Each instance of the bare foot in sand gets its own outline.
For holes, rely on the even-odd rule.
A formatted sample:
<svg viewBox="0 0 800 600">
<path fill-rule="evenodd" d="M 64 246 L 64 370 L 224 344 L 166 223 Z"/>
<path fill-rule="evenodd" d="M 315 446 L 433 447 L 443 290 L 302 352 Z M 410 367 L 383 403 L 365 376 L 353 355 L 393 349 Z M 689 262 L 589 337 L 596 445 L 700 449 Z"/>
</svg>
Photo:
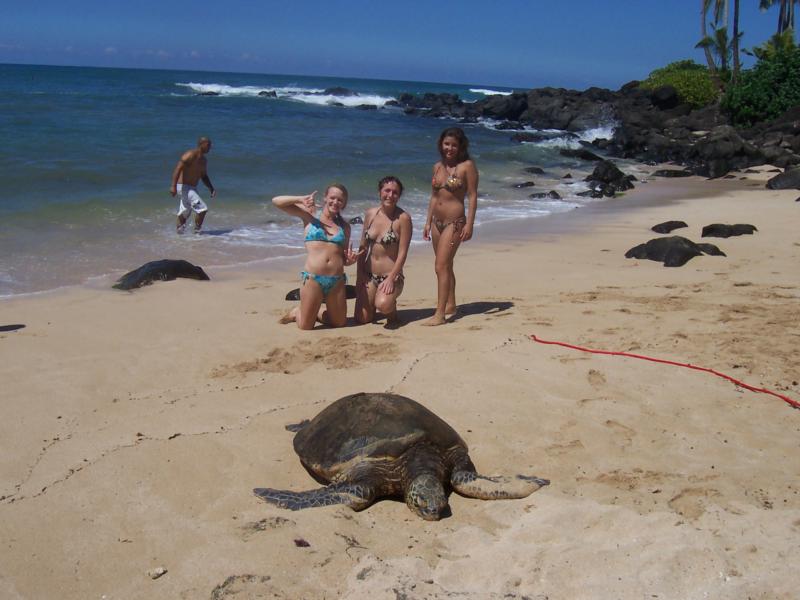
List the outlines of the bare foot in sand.
<svg viewBox="0 0 800 600">
<path fill-rule="evenodd" d="M 297 309 L 296 307 L 281 317 L 278 321 L 279 324 L 286 324 L 291 323 L 296 321 Z"/>
<path fill-rule="evenodd" d="M 436 326 L 445 324 L 446 320 L 444 315 L 438 315 L 434 314 L 429 320 L 422 323 L 423 326 Z"/>
</svg>

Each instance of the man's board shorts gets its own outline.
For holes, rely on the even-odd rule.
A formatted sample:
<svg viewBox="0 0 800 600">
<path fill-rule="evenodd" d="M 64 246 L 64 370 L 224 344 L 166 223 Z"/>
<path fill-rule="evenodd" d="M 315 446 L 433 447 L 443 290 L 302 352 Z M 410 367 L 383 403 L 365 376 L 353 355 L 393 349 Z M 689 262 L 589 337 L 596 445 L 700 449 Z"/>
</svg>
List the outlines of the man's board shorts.
<svg viewBox="0 0 800 600">
<path fill-rule="evenodd" d="M 193 209 L 197 213 L 202 213 L 208 210 L 207 206 L 203 201 L 197 192 L 196 187 L 184 184 L 177 184 L 177 192 L 180 198 L 179 206 L 177 215 L 187 219 Z"/>
</svg>

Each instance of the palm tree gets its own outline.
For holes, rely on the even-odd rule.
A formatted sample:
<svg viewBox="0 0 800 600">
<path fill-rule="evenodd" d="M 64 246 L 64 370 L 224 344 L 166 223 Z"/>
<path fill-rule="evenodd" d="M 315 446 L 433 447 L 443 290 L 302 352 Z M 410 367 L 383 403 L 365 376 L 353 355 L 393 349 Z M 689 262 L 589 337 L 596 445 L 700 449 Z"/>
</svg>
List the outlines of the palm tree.
<svg viewBox="0 0 800 600">
<path fill-rule="evenodd" d="M 736 83 L 740 69 L 740 57 L 739 40 L 742 34 L 739 31 L 739 0 L 734 0 L 733 25 L 733 38 L 732 42 L 733 58 L 733 65 L 732 82 Z"/>
<path fill-rule="evenodd" d="M 717 70 L 728 71 L 730 58 L 733 57 L 734 79 L 739 69 L 739 41 L 741 37 L 739 30 L 739 0 L 734 0 L 733 27 L 733 35 L 729 36 L 728 32 L 729 10 L 729 0 L 701 0 L 701 32 L 703 36 L 696 46 L 704 50 L 712 77 L 718 78 Z M 712 33 L 709 34 L 706 25 L 706 17 L 713 7 Z M 714 53 L 720 59 L 718 68 L 713 57 Z"/>
<path fill-rule="evenodd" d="M 779 9 L 777 33 L 781 34 L 790 29 L 794 32 L 795 10 L 795 4 L 800 3 L 800 0 L 779 0 Z M 766 11 L 776 3 L 776 0 L 760 0 L 759 7 L 762 11 Z"/>
<path fill-rule="evenodd" d="M 732 45 L 729 39 L 727 27 L 717 27 L 713 29 L 712 34 L 701 40 L 695 46 L 699 48 L 707 49 L 718 58 L 719 64 L 714 63 L 715 71 L 725 73 L 729 70 L 729 63 L 732 53 Z"/>
<path fill-rule="evenodd" d="M 707 29 L 706 20 L 710 5 L 712 0 L 700 0 L 701 4 L 701 40 L 696 47 L 702 47 L 707 61 L 709 71 L 713 79 L 717 80 L 716 67 L 711 50 L 711 46 L 710 43 L 702 44 L 706 40 L 710 40 Z"/>
</svg>

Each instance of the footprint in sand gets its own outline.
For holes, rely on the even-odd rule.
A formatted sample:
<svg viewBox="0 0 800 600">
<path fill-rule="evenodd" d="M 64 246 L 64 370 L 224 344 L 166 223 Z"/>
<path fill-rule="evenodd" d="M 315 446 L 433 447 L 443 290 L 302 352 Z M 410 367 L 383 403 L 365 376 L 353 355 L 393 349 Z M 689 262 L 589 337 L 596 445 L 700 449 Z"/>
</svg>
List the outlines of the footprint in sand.
<svg viewBox="0 0 800 600">
<path fill-rule="evenodd" d="M 695 488 L 686 488 L 671 499 L 668 503 L 669 507 L 677 513 L 689 519 L 696 519 L 705 513 L 707 499 L 719 496 L 719 492 L 713 489 Z"/>
<path fill-rule="evenodd" d="M 545 453 L 549 456 L 561 456 L 577 450 L 583 450 L 584 447 L 581 441 L 576 439 L 564 444 L 554 444 L 545 448 Z"/>
<path fill-rule="evenodd" d="M 212 377 L 240 376 L 252 372 L 260 372 L 292 374 L 300 372 L 316 363 L 322 363 L 327 369 L 344 369 L 370 362 L 387 362 L 396 360 L 399 355 L 396 343 L 391 342 L 375 343 L 342 336 L 313 341 L 299 341 L 288 349 L 275 348 L 265 357 L 229 365 L 223 365 L 214 369 L 211 374 Z"/>
<path fill-rule="evenodd" d="M 272 529 L 277 529 L 284 526 L 295 525 L 295 522 L 289 519 L 281 517 L 271 517 L 247 523 L 241 527 L 242 533 L 242 538 L 246 541 L 254 535 Z"/>
<path fill-rule="evenodd" d="M 265 575 L 258 575 L 244 574 L 242 575 L 232 575 L 226 578 L 224 582 L 216 586 L 211 593 L 211 600 L 223 600 L 227 598 L 268 598 L 276 600 L 290 598 L 270 583 L 271 576 Z"/>
<path fill-rule="evenodd" d="M 764 489 L 758 489 L 751 493 L 756 501 L 759 507 L 763 508 L 768 510 L 773 509 L 774 504 L 770 496 Z"/>
<path fill-rule="evenodd" d="M 636 434 L 635 430 L 616 421 L 612 420 L 607 420 L 604 425 L 611 429 L 621 440 L 622 446 L 629 446 L 632 442 L 633 438 Z"/>
<path fill-rule="evenodd" d="M 594 369 L 590 369 L 588 373 L 587 378 L 591 386 L 597 389 L 607 384 L 605 376 L 601 372 Z"/>
<path fill-rule="evenodd" d="M 614 470 L 607 473 L 602 473 L 593 479 L 596 482 L 611 486 L 618 489 L 633 491 L 638 489 L 643 486 L 653 488 L 663 483 L 666 478 L 672 477 L 670 474 L 653 471 L 644 471 L 640 469 L 635 469 L 629 472 L 618 470 Z"/>
</svg>

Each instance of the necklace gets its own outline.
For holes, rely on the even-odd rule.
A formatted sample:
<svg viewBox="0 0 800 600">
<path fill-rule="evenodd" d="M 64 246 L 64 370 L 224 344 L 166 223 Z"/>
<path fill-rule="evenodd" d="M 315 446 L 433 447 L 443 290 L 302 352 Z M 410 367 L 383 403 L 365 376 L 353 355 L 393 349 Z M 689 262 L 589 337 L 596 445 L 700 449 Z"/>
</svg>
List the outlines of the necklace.
<svg viewBox="0 0 800 600">
<path fill-rule="evenodd" d="M 460 180 L 457 176 L 457 164 L 451 168 L 443 164 L 447 177 L 445 185 L 448 189 L 452 189 L 456 188 L 460 186 Z"/>
</svg>

